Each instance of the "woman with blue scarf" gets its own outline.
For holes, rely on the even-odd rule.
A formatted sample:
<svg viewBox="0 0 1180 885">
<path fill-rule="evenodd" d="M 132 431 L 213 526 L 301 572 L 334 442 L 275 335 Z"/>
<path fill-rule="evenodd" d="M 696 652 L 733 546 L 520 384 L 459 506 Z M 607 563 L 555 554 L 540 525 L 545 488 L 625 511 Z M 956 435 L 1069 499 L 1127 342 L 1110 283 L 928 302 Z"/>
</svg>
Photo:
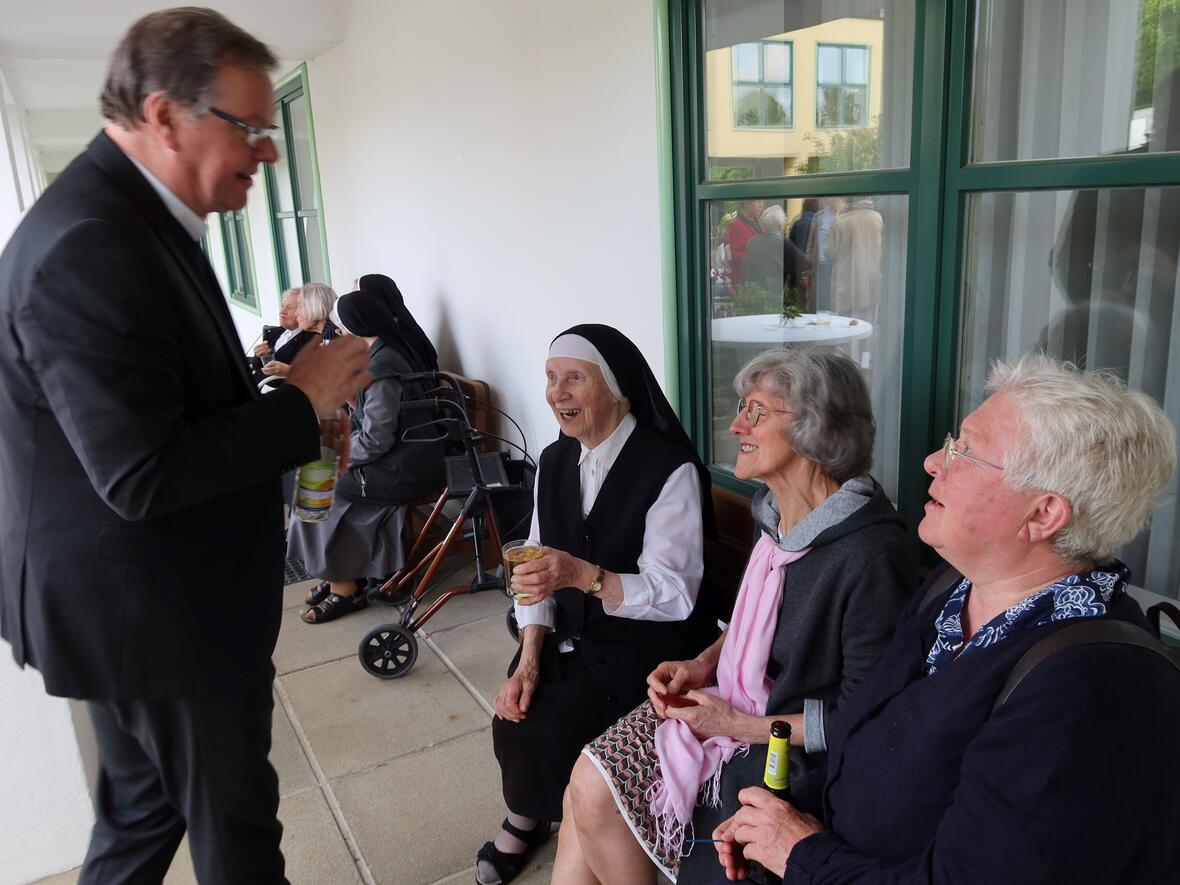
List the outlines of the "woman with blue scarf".
<svg viewBox="0 0 1180 885">
<path fill-rule="evenodd" d="M 1176 464 L 1176 431 L 1156 403 L 1109 375 L 1085 372 L 1033 355 L 1011 366 L 997 363 L 988 382 L 991 395 L 923 465 L 933 478 L 919 534 L 954 570 L 936 571 L 906 611 L 880 663 L 832 724 L 822 806 L 813 817 L 754 788 L 741 791 L 742 809 L 712 832 L 726 877 L 737 879 L 746 860 L 758 861 L 790 883 L 1175 883 L 1180 866 L 1180 670 L 1155 645 L 1140 607 L 1127 591 L 1129 571 L 1114 555 L 1143 529 Z M 1010 692 L 1005 687 L 1024 654 L 1050 636 L 1060 645 L 1065 630 L 1120 621 L 1131 638 L 1070 645 L 1039 661 Z"/>
</svg>

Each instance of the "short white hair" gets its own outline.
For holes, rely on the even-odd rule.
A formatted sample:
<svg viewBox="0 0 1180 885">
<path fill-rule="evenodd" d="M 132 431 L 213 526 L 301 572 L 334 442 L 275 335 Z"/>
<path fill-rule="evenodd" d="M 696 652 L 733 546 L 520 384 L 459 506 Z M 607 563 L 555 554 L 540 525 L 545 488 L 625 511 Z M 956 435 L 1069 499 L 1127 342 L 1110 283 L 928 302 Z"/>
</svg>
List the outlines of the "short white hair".
<svg viewBox="0 0 1180 885">
<path fill-rule="evenodd" d="M 300 293 L 300 287 L 291 287 L 282 292 L 280 299 L 280 304 L 289 297 L 292 296 L 298 297 Z"/>
<path fill-rule="evenodd" d="M 759 216 L 759 225 L 764 232 L 769 233 L 773 233 L 781 236 L 785 229 L 787 220 L 785 212 L 781 205 L 775 203 L 765 208 Z"/>
<path fill-rule="evenodd" d="M 1067 498 L 1073 507 L 1072 519 L 1053 539 L 1055 552 L 1067 563 L 1106 565 L 1113 559 L 1117 548 L 1131 540 L 1149 524 L 1151 512 L 1176 466 L 1176 431 L 1158 404 L 1146 394 L 1130 390 L 1113 372 L 1085 371 L 1041 353 L 1027 354 L 1013 364 L 995 361 L 986 384 L 988 392 L 1009 396 L 1020 412 L 1022 428 L 1014 448 L 1007 454 L 1004 466 L 1006 484 L 1017 492 L 1051 491 Z"/>
<path fill-rule="evenodd" d="M 312 282 L 305 284 L 299 291 L 301 307 L 304 321 L 310 323 L 328 319 L 338 297 L 332 288 L 325 284 Z"/>
</svg>

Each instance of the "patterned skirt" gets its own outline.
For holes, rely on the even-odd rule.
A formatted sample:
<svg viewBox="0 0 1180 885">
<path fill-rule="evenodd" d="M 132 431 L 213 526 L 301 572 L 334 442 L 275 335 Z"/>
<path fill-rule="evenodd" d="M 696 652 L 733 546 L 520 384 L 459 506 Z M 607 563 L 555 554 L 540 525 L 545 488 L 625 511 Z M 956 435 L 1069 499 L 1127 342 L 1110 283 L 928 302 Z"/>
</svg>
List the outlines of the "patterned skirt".
<svg viewBox="0 0 1180 885">
<path fill-rule="evenodd" d="M 680 858 L 660 853 L 656 846 L 656 823 L 650 809 L 648 795 L 660 773 L 654 742 L 655 730 L 662 721 L 655 713 L 650 701 L 646 701 L 585 747 L 582 752 L 589 757 L 606 780 L 616 804 L 634 835 L 649 857 L 672 882 L 676 880 Z"/>
</svg>

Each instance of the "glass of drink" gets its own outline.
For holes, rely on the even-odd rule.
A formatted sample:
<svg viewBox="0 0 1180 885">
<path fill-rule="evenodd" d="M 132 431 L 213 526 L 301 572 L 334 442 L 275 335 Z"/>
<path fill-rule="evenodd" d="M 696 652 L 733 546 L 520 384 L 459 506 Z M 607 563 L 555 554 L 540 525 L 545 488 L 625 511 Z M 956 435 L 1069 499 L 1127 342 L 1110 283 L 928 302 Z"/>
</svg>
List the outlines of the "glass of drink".
<svg viewBox="0 0 1180 885">
<path fill-rule="evenodd" d="M 815 325 L 819 327 L 827 327 L 831 325 L 831 317 L 832 315 L 830 310 L 817 309 L 815 315 Z"/>
<path fill-rule="evenodd" d="M 511 588 L 511 579 L 514 565 L 537 559 L 543 554 L 544 549 L 539 541 L 526 539 L 512 540 L 503 545 L 502 552 L 505 569 L 505 590 L 513 599 L 518 601 L 530 598 L 532 594 L 514 592 Z"/>
</svg>

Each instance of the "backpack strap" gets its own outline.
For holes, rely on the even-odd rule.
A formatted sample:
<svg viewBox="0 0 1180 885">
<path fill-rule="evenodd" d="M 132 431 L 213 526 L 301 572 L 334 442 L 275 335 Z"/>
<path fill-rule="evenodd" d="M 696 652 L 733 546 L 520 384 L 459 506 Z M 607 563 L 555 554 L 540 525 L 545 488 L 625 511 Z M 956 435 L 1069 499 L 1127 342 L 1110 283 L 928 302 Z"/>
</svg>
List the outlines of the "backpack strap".
<svg viewBox="0 0 1180 885">
<path fill-rule="evenodd" d="M 1180 627 L 1180 608 L 1168 602 L 1159 602 L 1147 609 L 1145 613 L 1151 626 L 1153 631 L 1158 638 L 1161 634 L 1160 625 L 1161 615 L 1165 615 L 1178 627 Z"/>
<path fill-rule="evenodd" d="M 963 577 L 962 573 L 949 565 L 946 570 L 935 580 L 924 596 L 919 606 L 919 611 L 926 615 L 926 609 L 936 598 L 961 582 Z"/>
<path fill-rule="evenodd" d="M 1149 632 L 1128 622 L 1105 619 L 1086 619 L 1076 624 L 1065 627 L 1040 640 L 1030 647 L 1016 663 L 992 706 L 992 714 L 1005 703 L 1023 680 L 1038 664 L 1058 652 L 1073 647 L 1104 643 L 1136 646 L 1158 654 L 1180 672 L 1180 656 L 1167 649 Z"/>
</svg>

